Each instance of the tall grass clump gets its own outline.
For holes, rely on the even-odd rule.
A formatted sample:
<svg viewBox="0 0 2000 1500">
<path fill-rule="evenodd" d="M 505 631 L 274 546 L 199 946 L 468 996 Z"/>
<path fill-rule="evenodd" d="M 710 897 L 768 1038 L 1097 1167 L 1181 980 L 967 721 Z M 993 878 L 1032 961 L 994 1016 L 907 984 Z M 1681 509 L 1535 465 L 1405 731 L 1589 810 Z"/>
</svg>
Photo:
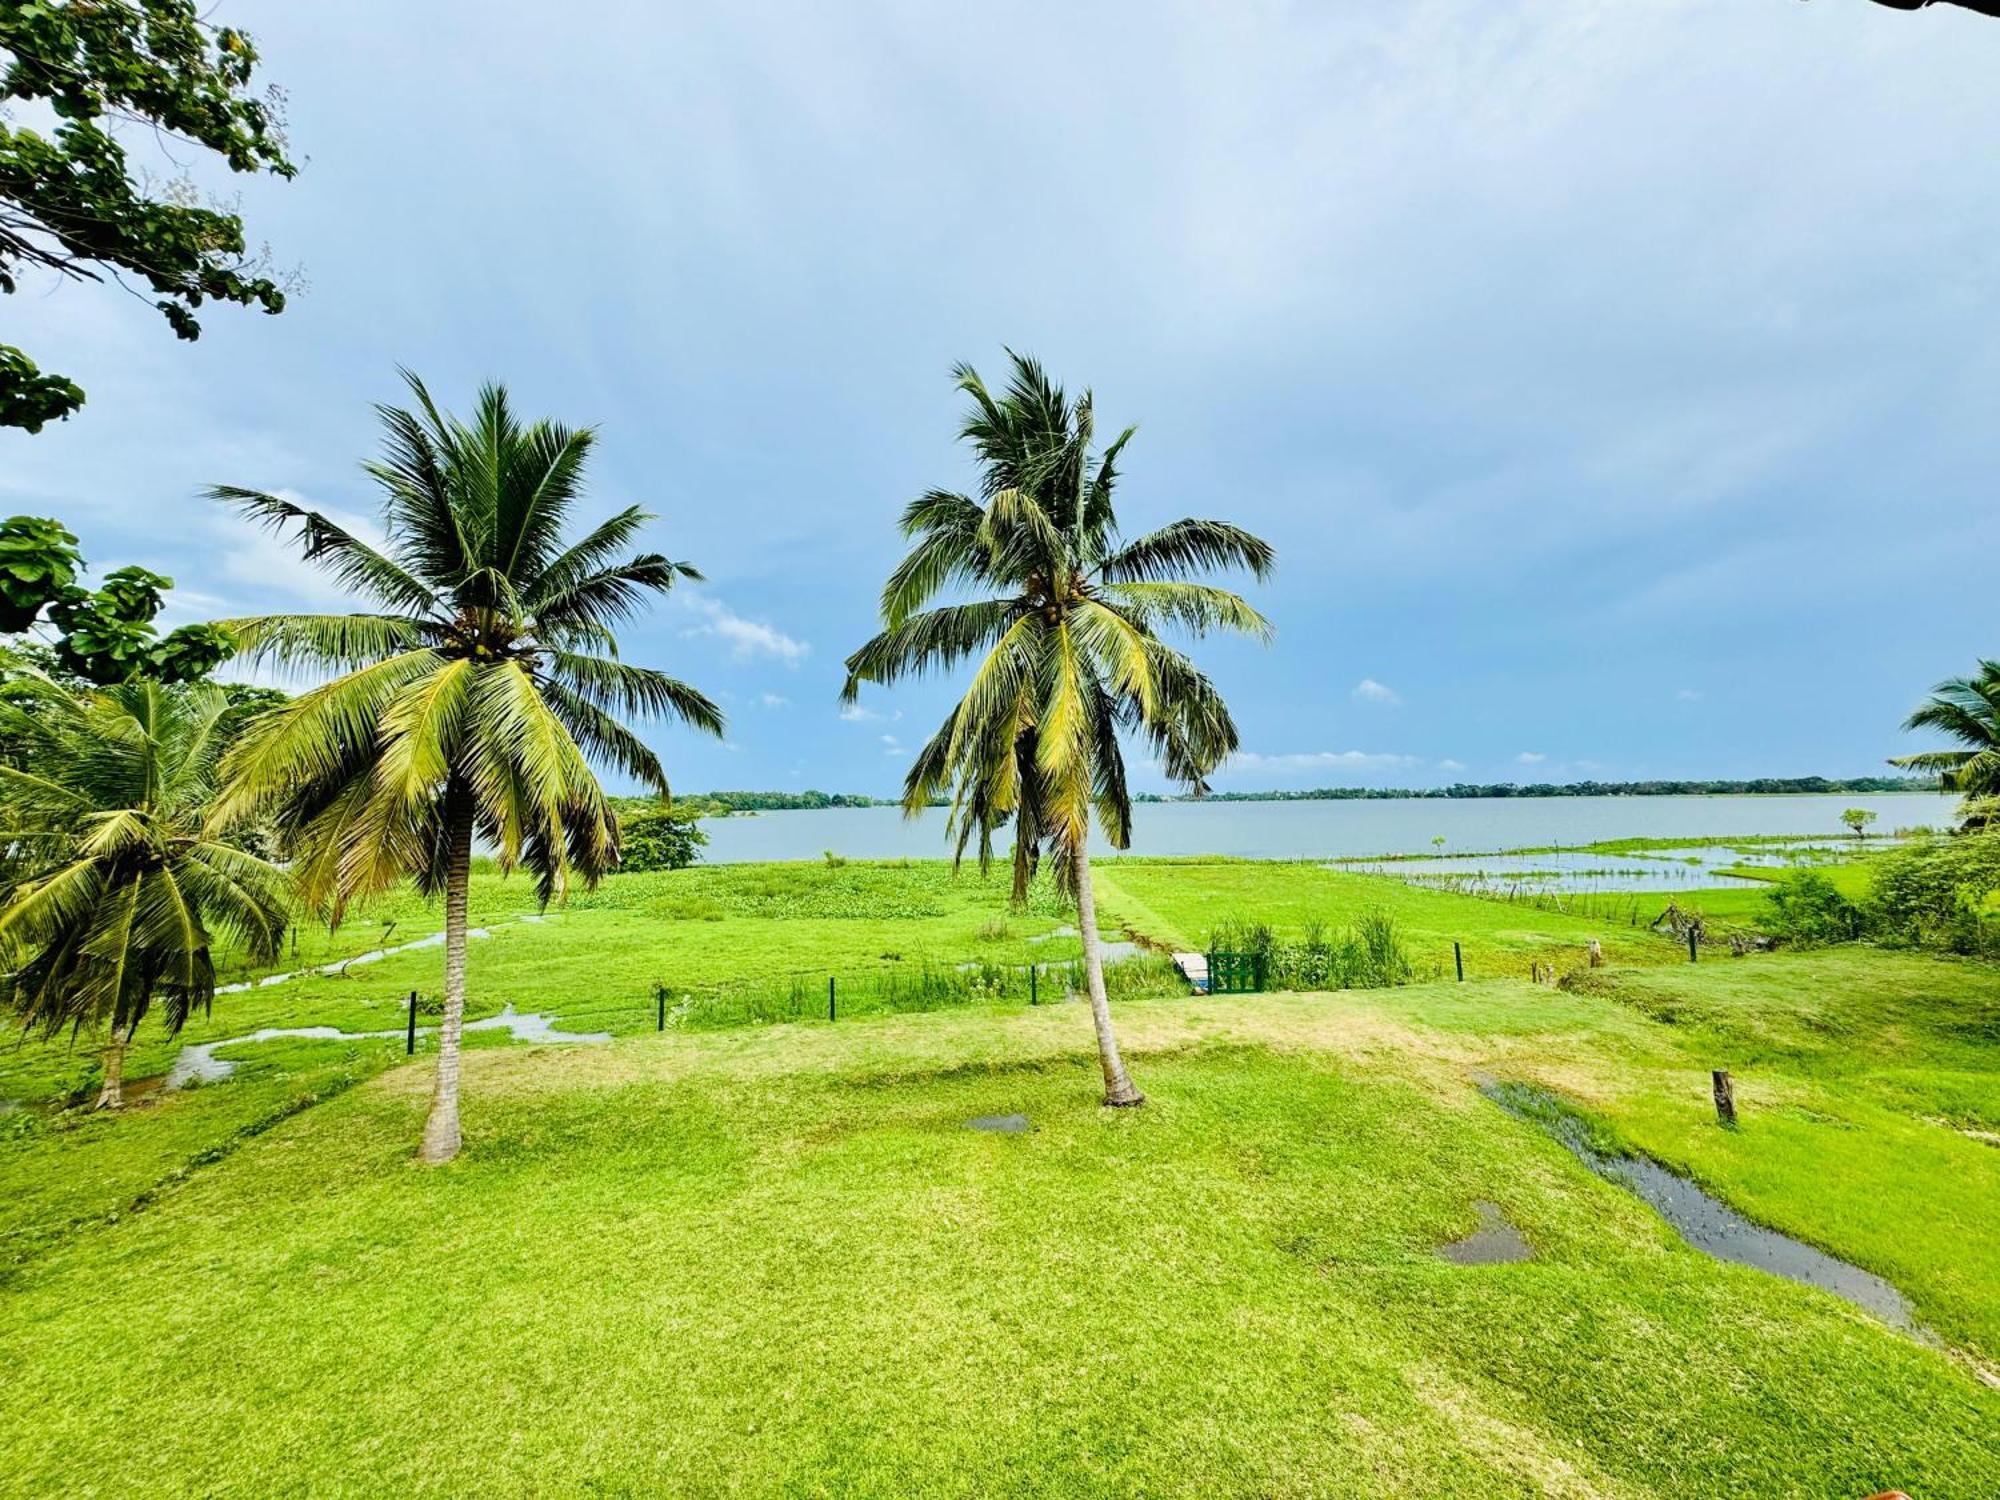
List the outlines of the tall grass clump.
<svg viewBox="0 0 2000 1500">
<path fill-rule="evenodd" d="M 1267 924 L 1231 918 L 1212 930 L 1208 951 L 1257 955 L 1263 960 L 1267 988 L 1286 990 L 1362 989 L 1387 988 L 1412 982 L 1415 970 L 1391 914 L 1373 907 L 1363 912 L 1352 927 L 1336 931 L 1319 921 L 1308 922 L 1297 941 L 1280 941 Z"/>
</svg>

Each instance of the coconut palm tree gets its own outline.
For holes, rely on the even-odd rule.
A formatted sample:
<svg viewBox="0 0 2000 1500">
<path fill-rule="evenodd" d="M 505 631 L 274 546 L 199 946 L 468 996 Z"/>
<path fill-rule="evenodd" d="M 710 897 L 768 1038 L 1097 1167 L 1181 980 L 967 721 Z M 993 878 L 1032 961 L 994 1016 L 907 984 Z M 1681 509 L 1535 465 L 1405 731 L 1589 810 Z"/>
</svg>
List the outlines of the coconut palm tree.
<svg viewBox="0 0 2000 1500">
<path fill-rule="evenodd" d="M 976 837 L 982 870 L 990 862 L 994 832 L 1012 822 L 1015 899 L 1024 899 L 1044 845 L 1053 856 L 1058 884 L 1075 902 L 1108 1105 L 1141 1104 L 1119 1053 L 1108 1007 L 1088 847 L 1091 820 L 1114 849 L 1129 847 L 1131 814 L 1121 733 L 1149 743 L 1167 776 L 1195 791 L 1239 742 L 1235 725 L 1215 686 L 1158 632 L 1173 628 L 1196 637 L 1218 628 L 1268 639 L 1268 622 L 1238 595 L 1197 577 L 1239 566 L 1261 580 L 1272 565 L 1272 548 L 1245 530 L 1216 521 L 1183 519 L 1133 539 L 1121 540 L 1113 507 L 1118 462 L 1134 428 L 1096 451 L 1092 394 L 1070 400 L 1034 360 L 1010 353 L 1011 379 L 997 397 L 968 365 L 954 370 L 957 387 L 971 402 L 960 432 L 979 459 L 980 497 L 933 490 L 908 505 L 901 526 L 912 545 L 881 593 L 882 631 L 847 659 L 846 700 L 854 701 L 862 683 L 888 683 L 977 660 L 966 692 L 919 754 L 906 777 L 903 807 L 913 816 L 949 790 L 956 860 Z M 971 595 L 962 602 L 932 604 L 948 588 Z"/>
<path fill-rule="evenodd" d="M 1983 659 L 1972 677 L 1947 679 L 1934 687 L 1929 698 L 1902 724 L 1905 730 L 1936 730 L 1958 741 L 1962 749 L 1928 751 L 1892 759 L 1890 763 L 1903 768 L 1937 773 L 1944 789 L 1964 793 L 1961 815 L 1967 827 L 1984 826 L 1994 819 L 2000 792 L 2000 661 Z"/>
<path fill-rule="evenodd" d="M 305 894 L 337 921 L 348 906 L 413 875 L 422 891 L 445 900 L 445 981 L 437 1072 L 421 1153 L 426 1162 L 447 1162 L 460 1149 L 459 1064 L 465 993 L 468 878 L 475 835 L 488 844 L 503 871 L 527 867 L 543 903 L 599 878 L 617 863 L 616 823 L 590 763 L 611 767 L 667 796 L 668 783 L 658 758 L 618 716 L 672 717 L 719 736 L 723 715 L 707 697 L 665 673 L 619 660 L 612 627 L 695 569 L 655 553 L 626 553 L 651 516 L 632 506 L 564 544 L 594 434 L 546 421 L 518 422 L 501 387 L 483 387 L 469 423 L 442 414 L 419 379 L 405 372 L 417 409 L 377 408 L 387 431 L 382 457 L 365 468 L 382 490 L 385 542 L 379 548 L 320 513 L 267 493 L 219 486 L 211 494 L 281 533 L 296 527 L 308 558 L 378 606 L 374 613 L 270 616 L 222 621 L 246 658 L 342 674 L 261 718 L 227 757 L 220 820 L 273 814 Z"/>
<path fill-rule="evenodd" d="M 290 884 L 284 870 L 209 836 L 203 827 L 232 713 L 226 694 L 209 684 L 180 690 L 140 680 L 95 693 L 74 693 L 39 674 L 23 673 L 9 681 L 9 700 L 0 711 L 21 763 L 0 766 L 0 810 L 15 857 L 0 904 L 0 993 L 28 1028 L 49 1035 L 106 1027 L 104 1070 L 97 1108 L 121 1106 L 124 1052 L 139 1023 L 159 999 L 169 1034 L 177 1033 L 191 1014 L 210 1007 L 216 986 L 212 946 L 220 936 L 260 962 L 275 959 L 290 911 Z"/>
</svg>

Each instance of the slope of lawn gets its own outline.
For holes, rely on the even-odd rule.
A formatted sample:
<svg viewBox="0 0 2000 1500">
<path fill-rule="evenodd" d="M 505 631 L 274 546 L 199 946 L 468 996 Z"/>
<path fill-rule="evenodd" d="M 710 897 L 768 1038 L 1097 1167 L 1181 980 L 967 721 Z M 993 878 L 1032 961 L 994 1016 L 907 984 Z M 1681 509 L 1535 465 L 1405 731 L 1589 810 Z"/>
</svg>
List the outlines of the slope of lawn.
<svg viewBox="0 0 2000 1500">
<path fill-rule="evenodd" d="M 40 1240 L 0 1285 L 0 1494 L 68 1493 L 130 1483 L 154 1494 L 1275 1494 L 1860 1496 L 1896 1486 L 1929 1500 L 2000 1493 L 2000 1396 L 1972 1368 L 2000 1355 L 2000 1155 L 1975 1133 L 2000 1127 L 2000 973 L 1860 948 L 1600 973 L 1587 993 L 1500 980 L 1331 995 L 1159 1000 L 1120 1007 L 1145 1109 L 1100 1110 L 1083 1006 L 1010 1006 L 625 1039 L 599 1047 L 488 1047 L 467 1058 L 467 1153 L 444 1170 L 412 1164 L 430 1066 L 271 1048 L 271 1067 L 104 1122 L 104 1139 L 131 1147 L 230 1097 L 276 1099 L 317 1070 L 354 1067 L 357 1081 L 249 1133 L 126 1212 Z M 1473 1089 L 1487 1075 L 1551 1086 L 1627 1141 L 1691 1171 L 1744 1208 L 1893 1278 L 1956 1354 L 1899 1336 L 1832 1297 L 1689 1251 L 1645 1208 Z M 1529 1263 L 1469 1268 L 1440 1261 L 1434 1247 L 1475 1227 L 1477 1201 L 1497 1203 L 1535 1249 Z M 1706 1067 L 1736 1070 L 1743 1125 L 1713 1124 Z M 28 1135 L 8 1145 L 57 1174 L 76 1166 Z M 1018 1111 L 1031 1134 L 980 1134 L 967 1120 Z"/>
<path fill-rule="evenodd" d="M 496 1014 L 506 1005 L 560 1016 L 570 1028 L 632 1032 L 654 1025 L 656 984 L 676 995 L 724 983 L 810 981 L 822 997 L 829 973 L 848 980 L 962 964 L 1018 965 L 1067 961 L 1081 951 L 1051 893 L 1040 887 L 1026 912 L 1009 911 L 1005 881 L 954 874 L 945 861 L 744 865 L 616 876 L 542 913 L 536 909 L 532 879 L 480 870 L 472 882 L 470 921 L 488 934 L 471 943 L 470 1020 Z M 329 974 L 306 972 L 284 984 L 218 995 L 212 1014 L 194 1019 L 178 1039 L 151 1022 L 141 1028 L 126 1067 L 129 1079 L 161 1074 L 181 1045 L 244 1035 L 260 1028 L 327 1024 L 350 1032 L 400 1028 L 411 989 L 433 998 L 442 984 L 442 949 L 425 945 Z M 360 912 L 334 932 L 302 925 L 295 957 L 253 969 L 227 954 L 217 968 L 224 981 L 316 968 L 383 947 L 437 937 L 441 912 L 405 889 Z M 0 1100 L 34 1103 L 92 1093 L 100 1076 L 98 1039 L 0 1047 Z"/>
</svg>

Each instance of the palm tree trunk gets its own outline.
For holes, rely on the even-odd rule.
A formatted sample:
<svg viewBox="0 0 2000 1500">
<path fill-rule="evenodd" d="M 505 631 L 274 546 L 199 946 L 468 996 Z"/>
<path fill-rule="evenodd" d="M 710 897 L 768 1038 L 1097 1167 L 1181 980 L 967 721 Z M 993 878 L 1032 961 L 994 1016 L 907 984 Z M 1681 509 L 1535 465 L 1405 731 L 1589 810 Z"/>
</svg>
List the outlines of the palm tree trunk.
<svg viewBox="0 0 2000 1500">
<path fill-rule="evenodd" d="M 446 816 L 449 847 L 445 892 L 445 983 L 433 1097 L 423 1136 L 419 1159 L 432 1165 L 451 1161 L 459 1152 L 462 1139 L 459 1112 L 460 1059 L 465 993 L 468 895 L 472 831 L 471 807 L 468 792 L 454 780 L 446 793 Z"/>
<path fill-rule="evenodd" d="M 122 1084 L 125 1053 L 137 1022 L 121 1031 L 115 1021 L 111 1027 L 103 1058 L 104 1072 L 100 1093 L 94 1107 L 98 1109 L 122 1109 Z"/>
<path fill-rule="evenodd" d="M 1073 854 L 1079 917 L 1079 929 L 1083 948 L 1088 991 L 1105 1083 L 1105 1105 L 1123 1107 L 1143 1104 L 1145 1096 L 1137 1090 L 1126 1071 L 1113 1030 L 1103 975 L 1103 956 L 1097 923 L 1093 883 L 1086 849 L 1079 843 Z"/>
</svg>

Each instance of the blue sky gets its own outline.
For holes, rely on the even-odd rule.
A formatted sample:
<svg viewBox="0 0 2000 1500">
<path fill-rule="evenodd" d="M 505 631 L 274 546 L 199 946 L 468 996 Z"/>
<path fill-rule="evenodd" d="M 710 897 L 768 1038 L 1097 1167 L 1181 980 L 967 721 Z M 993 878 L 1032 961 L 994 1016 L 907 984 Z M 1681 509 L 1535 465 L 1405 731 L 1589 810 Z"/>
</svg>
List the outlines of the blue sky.
<svg viewBox="0 0 2000 1500">
<path fill-rule="evenodd" d="M 1238 520 L 1278 546 L 1280 574 L 1255 596 L 1280 628 L 1275 646 L 1210 645 L 1203 656 L 1236 708 L 1246 751 L 1220 787 L 1869 772 L 1909 744 L 1894 727 L 1928 683 L 1999 651 L 1992 560 L 1999 548 L 2000 24 L 1944 6 L 1912 16 L 1862 1 L 1413 0 L 1405 5 L 681 5 L 349 4 L 224 3 L 219 13 L 258 35 L 306 168 L 293 184 L 237 183 L 251 231 L 309 282 L 282 318 L 218 309 L 192 347 L 116 290 L 31 288 L 3 304 L 10 337 L 90 390 L 85 412 L 40 436 L 0 435 L 0 504 L 67 517 L 101 565 L 142 561 L 178 578 L 180 618 L 334 602 L 286 552 L 195 497 L 214 480 L 290 491 L 347 514 L 374 507 L 357 465 L 377 442 L 370 402 L 396 398 L 399 362 L 456 405 L 486 376 L 507 381 L 523 408 L 601 427 L 594 509 L 640 500 L 661 515 L 655 544 L 711 578 L 630 631 L 626 653 L 695 680 L 731 710 L 727 745 L 657 730 L 676 785 L 889 791 L 946 701 L 942 685 L 868 694 L 865 717 L 839 713 L 840 660 L 869 633 L 900 506 L 923 487 L 968 485 L 948 369 L 1022 347 L 1097 394 L 1101 423 L 1140 422 L 1123 481 L 1128 530 L 1187 513 Z"/>
</svg>

